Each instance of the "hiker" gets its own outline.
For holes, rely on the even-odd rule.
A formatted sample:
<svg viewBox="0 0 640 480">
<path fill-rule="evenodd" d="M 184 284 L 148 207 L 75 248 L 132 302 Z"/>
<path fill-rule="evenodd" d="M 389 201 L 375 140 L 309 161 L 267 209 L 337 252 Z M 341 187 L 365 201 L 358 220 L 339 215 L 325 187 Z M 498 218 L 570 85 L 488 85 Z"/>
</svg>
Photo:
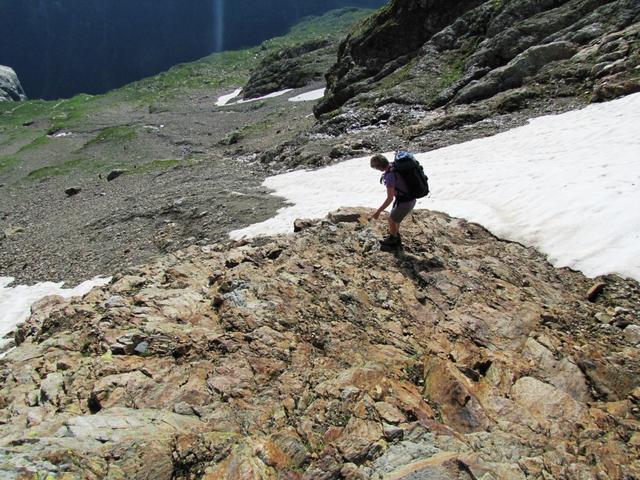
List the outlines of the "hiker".
<svg viewBox="0 0 640 480">
<path fill-rule="evenodd" d="M 402 193 L 409 191 L 403 178 L 394 171 L 393 164 L 389 162 L 387 158 L 381 154 L 374 154 L 370 160 L 370 167 L 383 172 L 381 183 L 385 184 L 387 192 L 387 197 L 370 219 L 378 219 L 380 214 L 393 202 L 393 206 L 389 218 L 389 235 L 379 242 L 383 246 L 396 246 L 401 244 L 401 238 L 399 230 L 401 221 L 414 209 L 416 203 L 416 199 Z"/>
</svg>

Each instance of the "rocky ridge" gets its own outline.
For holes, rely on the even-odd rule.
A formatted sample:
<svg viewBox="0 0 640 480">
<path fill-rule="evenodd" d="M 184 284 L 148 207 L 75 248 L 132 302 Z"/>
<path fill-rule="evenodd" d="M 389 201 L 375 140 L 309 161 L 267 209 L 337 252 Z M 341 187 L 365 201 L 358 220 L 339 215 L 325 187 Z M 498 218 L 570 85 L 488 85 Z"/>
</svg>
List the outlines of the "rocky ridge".
<svg viewBox="0 0 640 480">
<path fill-rule="evenodd" d="M 267 94 L 290 88 L 299 88 L 307 86 L 309 83 L 321 81 L 324 74 L 334 60 L 337 52 L 337 43 L 322 39 L 305 43 L 276 52 L 264 58 L 253 72 L 247 83 L 242 90 L 243 98 L 247 99 L 260 97 Z"/>
<path fill-rule="evenodd" d="M 434 478 L 483 479 L 631 479 L 640 477 L 640 356 L 637 320 L 640 313 L 639 284 L 610 275 L 593 281 L 569 269 L 555 269 L 535 250 L 499 240 L 477 225 L 429 211 L 416 212 L 406 223 L 404 248 L 396 252 L 380 252 L 377 240 L 384 224 L 362 222 L 363 210 L 343 210 L 323 220 L 298 221 L 296 234 L 189 248 L 117 275 L 110 284 L 71 302 L 50 296 L 34 307 L 32 317 L 16 332 L 17 347 L 0 361 L 0 471 L 5 479 L 50 475 L 68 479 L 399 479 Z"/>
</svg>

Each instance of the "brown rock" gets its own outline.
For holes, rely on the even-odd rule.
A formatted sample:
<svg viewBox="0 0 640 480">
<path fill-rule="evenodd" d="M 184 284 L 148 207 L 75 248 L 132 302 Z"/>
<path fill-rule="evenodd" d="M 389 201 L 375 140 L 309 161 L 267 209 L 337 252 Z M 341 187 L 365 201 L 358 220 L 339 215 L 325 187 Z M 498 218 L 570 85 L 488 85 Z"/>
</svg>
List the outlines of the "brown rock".
<svg viewBox="0 0 640 480">
<path fill-rule="evenodd" d="M 385 224 L 316 222 L 315 228 L 275 240 L 222 244 L 207 249 L 192 247 L 115 277 L 115 281 L 79 299 L 43 301 L 22 328 L 23 341 L 0 361 L 0 463 L 7 472 L 39 473 L 43 458 L 55 459 L 50 475 L 169 479 L 180 471 L 194 478 L 332 480 L 381 474 L 393 478 L 439 477 L 517 478 L 585 478 L 637 476 L 639 455 L 634 417 L 639 403 L 640 349 L 623 339 L 623 333 L 594 321 L 594 308 L 584 296 L 592 281 L 569 269 L 555 270 L 540 254 L 514 243 L 501 242 L 479 227 L 438 213 L 418 211 L 405 227 L 405 251 L 393 256 L 358 250 L 362 236 L 380 237 Z M 637 283 L 610 276 L 602 299 L 618 308 L 616 318 L 630 318 L 640 305 Z M 121 344 L 127 355 L 113 355 L 112 345 Z M 239 260 L 232 269 L 224 266 L 231 257 Z"/>
<path fill-rule="evenodd" d="M 342 455 L 347 461 L 359 463 L 366 459 L 374 447 L 375 443 L 383 437 L 383 432 L 380 424 L 374 422 L 352 417 L 346 426 L 336 444 Z"/>
<path fill-rule="evenodd" d="M 309 219 L 296 219 L 294 222 L 294 232 L 300 232 L 307 229 L 317 225 L 317 222 L 313 220 Z"/>
<path fill-rule="evenodd" d="M 587 300 L 591 301 L 589 302 L 594 302 L 597 298 L 602 292 L 606 286 L 607 285 L 603 282 L 597 282 L 589 289 L 586 295 Z"/>
</svg>

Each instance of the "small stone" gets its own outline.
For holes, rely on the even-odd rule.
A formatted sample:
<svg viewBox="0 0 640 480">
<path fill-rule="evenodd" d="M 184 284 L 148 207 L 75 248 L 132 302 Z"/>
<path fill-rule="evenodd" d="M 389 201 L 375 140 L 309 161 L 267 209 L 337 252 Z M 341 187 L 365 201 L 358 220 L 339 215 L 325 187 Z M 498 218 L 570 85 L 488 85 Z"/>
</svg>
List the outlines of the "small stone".
<svg viewBox="0 0 640 480">
<path fill-rule="evenodd" d="M 130 355 L 136 352 L 137 347 L 142 340 L 140 335 L 136 333 L 129 333 L 117 339 L 117 341 L 112 344 L 110 348 L 113 355 Z"/>
<path fill-rule="evenodd" d="M 65 190 L 65 194 L 69 197 L 74 196 L 78 194 L 82 191 L 81 187 L 76 187 L 78 186 L 74 187 L 70 187 L 66 189 Z"/>
<path fill-rule="evenodd" d="M 26 396 L 26 404 L 31 407 L 39 406 L 40 402 L 40 394 L 39 390 L 31 390 Z"/>
<path fill-rule="evenodd" d="M 114 355 L 125 355 L 129 352 L 128 351 L 126 346 L 116 342 L 110 346 L 111 353 Z"/>
<path fill-rule="evenodd" d="M 174 413 L 181 415 L 185 415 L 192 416 L 196 415 L 196 414 L 192 406 L 185 402 L 179 402 L 174 405 Z"/>
<path fill-rule="evenodd" d="M 599 312 L 595 314 L 595 317 L 600 323 L 607 324 L 611 322 L 612 318 L 611 316 L 604 312 Z"/>
<path fill-rule="evenodd" d="M 363 211 L 358 209 L 348 208 L 343 208 L 336 211 L 329 213 L 328 217 L 330 221 L 336 224 L 341 223 L 358 223 L 363 216 Z"/>
<path fill-rule="evenodd" d="M 625 327 L 623 331 L 625 339 L 631 343 L 636 344 L 640 342 L 640 326 L 632 324 Z"/>
<path fill-rule="evenodd" d="M 352 463 L 345 463 L 340 471 L 341 478 L 345 480 L 363 480 L 367 477 L 360 471 L 358 466 Z"/>
<path fill-rule="evenodd" d="M 122 307 L 126 306 L 124 298 L 120 296 L 111 296 L 104 304 L 104 308 L 109 309 L 118 307 Z"/>
<path fill-rule="evenodd" d="M 624 318 L 616 318 L 618 319 L 614 319 L 612 325 L 620 329 L 625 330 L 628 326 L 633 325 L 631 321 Z"/>
<path fill-rule="evenodd" d="M 406 421 L 405 417 L 399 409 L 395 406 L 386 402 L 375 402 L 375 408 L 381 418 L 388 424 L 397 424 L 402 423 Z"/>
<path fill-rule="evenodd" d="M 607 285 L 603 282 L 599 282 L 595 284 L 594 284 L 588 291 L 586 295 L 588 301 L 593 302 L 596 300 L 596 299 L 604 289 L 604 287 Z"/>
<path fill-rule="evenodd" d="M 127 172 L 127 170 L 121 169 L 117 169 L 113 170 L 108 174 L 106 178 L 108 182 L 109 182 L 117 178 Z"/>
<path fill-rule="evenodd" d="M 64 394 L 64 378 L 62 374 L 57 372 L 55 372 L 48 375 L 42 382 L 40 386 L 40 401 L 50 403 L 53 405 L 58 405 L 60 399 Z"/>
<path fill-rule="evenodd" d="M 25 229 L 22 227 L 11 227 L 3 231 L 6 238 L 12 237 L 18 234 L 21 234 L 25 232 Z"/>
<path fill-rule="evenodd" d="M 404 435 L 404 429 L 398 426 L 389 424 L 383 423 L 383 430 L 384 436 L 387 440 L 392 441 L 397 439 L 401 439 Z"/>
<path fill-rule="evenodd" d="M 39 425 L 43 422 L 44 418 L 44 410 L 41 408 L 32 408 L 28 410 L 27 417 L 27 427 L 31 427 Z"/>
<path fill-rule="evenodd" d="M 348 386 L 342 390 L 341 396 L 343 400 L 353 400 L 357 398 L 361 391 L 360 389 L 354 386 Z"/>
<path fill-rule="evenodd" d="M 149 348 L 149 343 L 145 341 L 144 341 L 140 343 L 135 347 L 134 352 L 140 355 L 143 355 L 147 353 Z"/>
<path fill-rule="evenodd" d="M 316 221 L 309 219 L 296 219 L 294 222 L 294 232 L 300 232 L 313 226 L 317 224 L 317 221 Z"/>
</svg>

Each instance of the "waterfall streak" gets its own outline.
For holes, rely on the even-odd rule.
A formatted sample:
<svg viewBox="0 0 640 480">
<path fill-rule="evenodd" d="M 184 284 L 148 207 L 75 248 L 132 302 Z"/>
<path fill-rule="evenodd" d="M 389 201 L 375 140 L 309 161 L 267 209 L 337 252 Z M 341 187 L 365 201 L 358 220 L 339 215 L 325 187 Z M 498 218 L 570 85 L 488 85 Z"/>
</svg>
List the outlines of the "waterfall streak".
<svg viewBox="0 0 640 480">
<path fill-rule="evenodd" d="M 224 47 L 224 28 L 225 24 L 224 20 L 225 8 L 225 0 L 213 0 L 214 12 L 214 51 L 218 52 L 223 51 Z"/>
</svg>

